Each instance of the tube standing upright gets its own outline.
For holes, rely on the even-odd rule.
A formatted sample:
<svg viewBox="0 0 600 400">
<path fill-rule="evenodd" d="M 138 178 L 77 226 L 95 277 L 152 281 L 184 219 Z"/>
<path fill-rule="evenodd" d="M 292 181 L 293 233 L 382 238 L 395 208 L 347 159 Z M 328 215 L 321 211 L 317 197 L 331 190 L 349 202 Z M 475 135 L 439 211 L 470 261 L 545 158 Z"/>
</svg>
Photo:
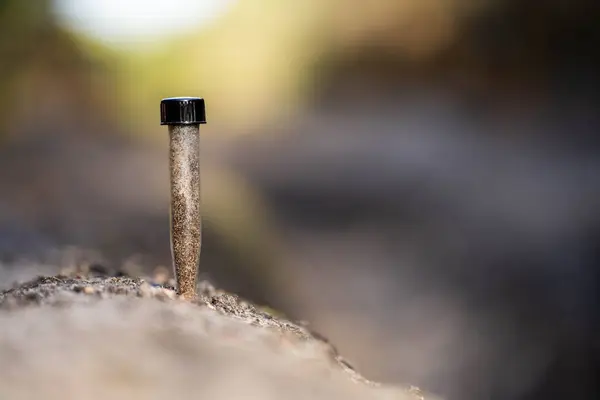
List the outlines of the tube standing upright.
<svg viewBox="0 0 600 400">
<path fill-rule="evenodd" d="M 191 97 L 164 98 L 161 102 L 161 125 L 168 125 L 170 142 L 170 156 L 169 160 L 171 197 L 170 212 L 170 230 L 172 258 L 178 294 L 187 299 L 195 299 L 201 246 L 200 178 L 199 152 L 200 144 L 199 125 L 206 123 L 204 99 Z"/>
</svg>

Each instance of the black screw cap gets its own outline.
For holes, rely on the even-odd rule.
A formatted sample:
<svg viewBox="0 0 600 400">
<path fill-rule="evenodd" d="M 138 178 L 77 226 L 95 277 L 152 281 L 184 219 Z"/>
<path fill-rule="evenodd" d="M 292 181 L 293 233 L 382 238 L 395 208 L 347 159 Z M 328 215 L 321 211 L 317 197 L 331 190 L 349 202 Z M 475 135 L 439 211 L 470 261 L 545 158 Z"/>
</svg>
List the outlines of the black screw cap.
<svg viewBox="0 0 600 400">
<path fill-rule="evenodd" d="M 206 124 L 205 102 L 203 98 L 189 97 L 174 97 L 172 98 L 166 98 L 161 101 L 161 125 L 181 125 Z"/>
</svg>

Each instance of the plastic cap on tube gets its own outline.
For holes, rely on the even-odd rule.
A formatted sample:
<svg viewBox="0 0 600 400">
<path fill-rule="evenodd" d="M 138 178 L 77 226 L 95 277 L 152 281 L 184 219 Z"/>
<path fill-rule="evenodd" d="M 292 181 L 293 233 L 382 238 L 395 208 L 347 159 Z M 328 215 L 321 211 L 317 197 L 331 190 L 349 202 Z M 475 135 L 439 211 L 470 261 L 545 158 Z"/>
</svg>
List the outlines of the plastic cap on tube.
<svg viewBox="0 0 600 400">
<path fill-rule="evenodd" d="M 161 125 L 183 125 L 206 124 L 206 116 L 204 99 L 195 97 L 173 97 L 163 99 L 160 106 L 161 110 Z"/>
</svg>

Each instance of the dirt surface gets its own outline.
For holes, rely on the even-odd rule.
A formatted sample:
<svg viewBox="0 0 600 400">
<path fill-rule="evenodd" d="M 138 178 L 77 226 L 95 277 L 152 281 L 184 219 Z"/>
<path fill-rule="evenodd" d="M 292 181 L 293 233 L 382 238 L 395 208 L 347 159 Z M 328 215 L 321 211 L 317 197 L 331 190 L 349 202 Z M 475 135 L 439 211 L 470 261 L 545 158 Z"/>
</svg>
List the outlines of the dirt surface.
<svg viewBox="0 0 600 400">
<path fill-rule="evenodd" d="M 207 283 L 200 283 L 200 297 L 194 302 L 181 301 L 169 286 L 139 278 L 99 276 L 95 277 L 56 276 L 38 278 L 0 293 L 0 398 L 15 399 L 43 398 L 48 399 L 194 398 L 237 399 L 396 399 L 401 400 L 434 399 L 413 387 L 391 387 L 368 381 L 356 372 L 325 339 L 305 326 L 293 323 L 267 310 L 253 305 L 231 294 L 217 290 Z"/>
</svg>

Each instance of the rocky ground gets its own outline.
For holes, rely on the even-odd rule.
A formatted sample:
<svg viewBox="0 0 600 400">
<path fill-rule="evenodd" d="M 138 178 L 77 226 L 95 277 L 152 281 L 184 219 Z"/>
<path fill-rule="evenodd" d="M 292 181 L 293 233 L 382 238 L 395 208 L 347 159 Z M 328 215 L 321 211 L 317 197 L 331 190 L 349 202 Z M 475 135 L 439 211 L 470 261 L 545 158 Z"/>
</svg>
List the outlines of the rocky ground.
<svg viewBox="0 0 600 400">
<path fill-rule="evenodd" d="M 434 399 L 415 387 L 392 387 L 371 382 L 361 376 L 341 357 L 330 343 L 304 325 L 293 323 L 271 311 L 253 305 L 232 294 L 216 290 L 207 283 L 201 283 L 199 300 L 187 302 L 178 298 L 168 282 L 122 276 L 82 276 L 74 274 L 38 278 L 0 292 L 0 399 L 44 398 L 49 400 L 71 398 L 83 399 L 184 398 L 229 399 L 395 399 L 399 400 Z"/>
</svg>

